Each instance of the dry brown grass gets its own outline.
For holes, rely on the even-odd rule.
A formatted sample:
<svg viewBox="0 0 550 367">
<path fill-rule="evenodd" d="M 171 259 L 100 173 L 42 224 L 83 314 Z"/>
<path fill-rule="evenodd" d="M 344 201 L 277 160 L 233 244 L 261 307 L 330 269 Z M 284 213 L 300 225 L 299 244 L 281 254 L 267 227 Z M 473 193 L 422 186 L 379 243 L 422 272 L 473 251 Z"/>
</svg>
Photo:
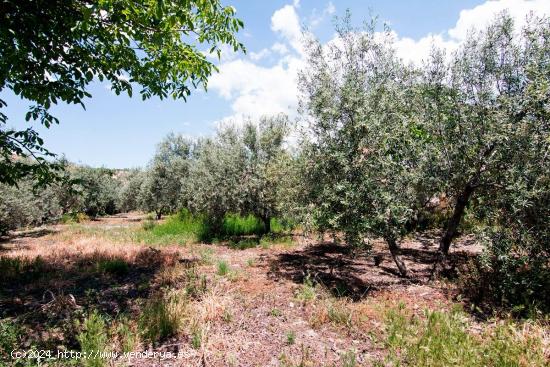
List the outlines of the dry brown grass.
<svg viewBox="0 0 550 367">
<path fill-rule="evenodd" d="M 439 284 L 405 282 L 393 275 L 388 253 L 381 267 L 374 267 L 371 259 L 351 256 L 337 246 L 294 245 L 271 243 L 265 249 L 261 246 L 239 250 L 222 245 L 203 245 L 150 247 L 114 239 L 99 232 L 111 230 L 98 225 L 98 232 L 62 229 L 57 233 L 8 245 L 2 256 L 12 259 L 41 259 L 36 268 L 41 271 L 19 279 L 19 284 L 8 283 L 8 297 L 1 299 L 1 306 L 13 315 L 32 314 L 34 319 L 24 320 L 26 326 L 45 332 L 42 326 L 53 321 L 49 316 L 62 317 L 72 322 L 78 313 L 95 309 L 105 316 L 111 348 L 115 350 L 129 349 L 138 351 L 151 346 L 155 351 L 176 348 L 191 357 L 177 362 L 183 365 L 271 365 L 290 366 L 343 365 L 344 354 L 353 351 L 358 365 L 369 365 L 385 356 L 383 341 L 385 337 L 387 310 L 403 302 L 409 316 L 422 316 L 425 309 L 448 311 L 452 302 Z M 168 324 L 163 338 L 153 342 L 145 337 L 138 323 L 145 310 L 155 300 L 161 300 L 155 307 Z M 542 336 L 540 347 L 548 353 L 549 329 L 537 324 L 524 324 L 514 330 L 514 340 L 524 340 L 531 335 Z M 494 328 L 493 323 L 472 323 L 471 332 L 480 337 Z M 218 274 L 218 259 L 227 262 L 229 271 L 223 276 Z M 111 271 L 104 264 L 115 266 L 128 267 L 126 272 Z M 141 365 L 158 365 L 156 361 L 134 360 Z M 295 343 L 288 344 L 286 335 L 291 332 L 295 335 Z M 61 337 L 65 329 L 47 330 Z M 56 338 L 54 346 L 66 343 Z M 79 348 L 74 344 L 68 348 Z"/>
</svg>

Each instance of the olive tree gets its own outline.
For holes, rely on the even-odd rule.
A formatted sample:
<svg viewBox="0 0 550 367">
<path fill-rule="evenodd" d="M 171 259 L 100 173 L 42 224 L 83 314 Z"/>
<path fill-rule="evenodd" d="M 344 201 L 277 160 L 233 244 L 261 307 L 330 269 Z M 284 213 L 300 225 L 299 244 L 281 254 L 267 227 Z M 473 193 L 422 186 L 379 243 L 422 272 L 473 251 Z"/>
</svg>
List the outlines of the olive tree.
<svg viewBox="0 0 550 367">
<path fill-rule="evenodd" d="M 290 173 L 286 171 L 283 161 L 289 161 L 288 153 L 285 149 L 284 144 L 289 132 L 289 125 L 288 118 L 284 115 L 269 117 L 263 117 L 257 124 L 251 121 L 246 123 L 241 133 L 241 144 L 245 147 L 246 155 L 245 170 L 243 186 L 245 201 L 239 211 L 256 215 L 261 219 L 264 225 L 265 234 L 270 232 L 271 219 L 279 214 L 279 200 L 283 194 L 281 187 L 284 182 L 284 177 Z"/>
<path fill-rule="evenodd" d="M 192 211 L 206 214 L 215 231 L 220 229 L 225 213 L 254 214 L 263 221 L 265 233 L 269 232 L 271 219 L 280 213 L 281 200 L 285 193 L 282 185 L 285 181 L 284 176 L 289 173 L 285 170 L 291 158 L 284 145 L 290 129 L 288 118 L 282 115 L 264 117 L 256 121 L 249 120 L 241 127 L 231 125 L 220 128 L 215 137 L 199 141 L 196 151 L 196 156 L 191 167 L 188 190 L 189 194 L 189 206 Z"/>
<path fill-rule="evenodd" d="M 313 38 L 307 42 L 308 62 L 300 77 L 302 97 L 301 109 L 308 126 L 304 141 L 309 202 L 313 204 L 315 221 L 321 230 L 331 230 L 343 233 L 347 243 L 353 246 L 369 246 L 368 238 L 380 237 L 385 239 L 401 275 L 407 276 L 406 264 L 399 258 L 399 240 L 413 228 L 419 210 L 430 195 L 430 180 L 425 175 L 429 161 L 429 147 L 425 125 L 418 112 L 418 72 L 411 66 L 406 66 L 398 59 L 392 46 L 393 37 L 387 28 L 383 33 L 375 33 L 375 22 L 367 23 L 364 29 L 355 29 L 350 24 L 350 17 L 349 13 L 336 28 L 338 37 L 325 47 Z"/>
<path fill-rule="evenodd" d="M 77 183 L 75 189 L 79 197 L 79 207 L 75 208 L 77 212 L 82 212 L 91 217 L 95 217 L 107 214 L 114 214 L 118 212 L 118 191 L 119 183 L 115 180 L 113 171 L 105 168 L 94 168 L 84 166 L 76 168 L 74 175 Z"/>
<path fill-rule="evenodd" d="M 483 30 L 473 31 L 457 52 L 447 62 L 444 53 L 436 51 L 425 68 L 422 85 L 424 102 L 424 119 L 431 122 L 428 126 L 428 133 L 436 149 L 432 167 L 439 177 L 439 191 L 444 193 L 450 198 L 451 212 L 444 228 L 439 247 L 439 262 L 445 259 L 454 238 L 458 235 L 460 224 L 469 205 L 475 200 L 478 206 L 471 211 L 484 216 L 492 216 L 491 203 L 505 197 L 528 194 L 541 189 L 535 189 L 543 176 L 534 176 L 533 187 L 523 186 L 530 181 L 518 172 L 535 164 L 538 175 L 549 168 L 547 159 L 548 145 L 548 96 L 549 24 L 548 19 L 533 18 L 523 30 L 516 30 L 511 18 L 504 12 L 496 18 L 493 23 Z"/>
<path fill-rule="evenodd" d="M 18 187 L 11 186 L 6 184 L 0 184 L 0 235 L 5 235 L 9 231 L 28 226 L 36 226 L 53 222 L 59 219 L 62 213 L 62 209 L 57 198 L 57 193 L 53 186 L 47 187 L 40 190 L 36 189 L 34 181 L 26 179 L 27 180 L 20 181 Z"/>
<path fill-rule="evenodd" d="M 240 144 L 238 129 L 232 126 L 220 128 L 215 137 L 201 139 L 197 143 L 195 158 L 189 172 L 189 180 L 187 181 L 188 205 L 192 212 L 204 214 L 214 232 L 218 232 L 221 228 L 224 216 L 227 212 L 235 212 L 245 204 L 244 185 L 246 154 L 244 146 Z"/>
<path fill-rule="evenodd" d="M 120 189 L 119 196 L 119 201 L 118 206 L 122 212 L 127 212 L 140 209 L 140 193 L 144 178 L 144 172 L 138 169 L 132 169 L 125 175 L 122 181 L 122 185 Z"/>
<path fill-rule="evenodd" d="M 549 195 L 550 189 L 550 94 L 548 88 L 550 81 L 550 19 L 532 16 L 523 29 L 517 29 L 509 16 L 503 12 L 487 28 L 473 33 L 447 64 L 440 53 L 435 55 L 426 69 L 424 89 L 427 102 L 427 119 L 433 121 L 430 132 L 438 147 L 439 159 L 433 161 L 442 175 L 441 188 L 451 199 L 451 212 L 442 235 L 439 248 L 440 256 L 434 270 L 438 270 L 444 262 L 452 242 L 457 235 L 467 209 L 484 223 L 480 236 L 485 248 L 479 271 L 470 273 L 483 278 L 476 279 L 469 298 L 510 306 L 526 306 L 534 304 L 547 308 L 549 300 L 550 272 L 548 267 L 550 255 Z"/>
<path fill-rule="evenodd" d="M 172 212 L 182 206 L 182 200 L 185 196 L 182 190 L 185 185 L 184 180 L 186 179 L 189 168 L 189 161 L 192 155 L 193 142 L 181 135 L 171 133 L 157 146 L 157 150 L 143 179 L 140 190 L 140 205 L 143 210 L 155 212 L 157 219 L 161 219 L 162 215 L 168 213 Z"/>
</svg>

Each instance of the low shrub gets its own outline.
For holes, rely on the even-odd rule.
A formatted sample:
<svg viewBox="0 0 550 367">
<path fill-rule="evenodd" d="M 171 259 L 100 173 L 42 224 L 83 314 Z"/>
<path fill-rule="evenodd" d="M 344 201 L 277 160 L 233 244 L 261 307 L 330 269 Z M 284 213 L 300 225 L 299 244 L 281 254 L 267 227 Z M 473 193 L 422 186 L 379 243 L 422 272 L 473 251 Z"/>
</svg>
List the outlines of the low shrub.
<svg viewBox="0 0 550 367">
<path fill-rule="evenodd" d="M 0 321 L 0 360 L 4 359 L 7 360 L 10 358 L 10 354 L 12 350 L 17 350 L 20 336 L 21 334 L 21 330 L 18 324 L 11 320 L 5 319 Z"/>
<path fill-rule="evenodd" d="M 82 360 L 83 365 L 87 367 L 100 367 L 104 366 L 106 361 L 98 354 L 105 352 L 108 346 L 108 335 L 104 319 L 100 314 L 94 311 L 83 321 L 83 330 L 77 337 L 81 347 L 81 351 L 87 354 L 87 357 Z"/>
<path fill-rule="evenodd" d="M 61 216 L 60 221 L 62 223 L 66 224 L 77 223 L 81 223 L 89 220 L 90 218 L 89 216 L 84 213 L 80 212 L 72 212 L 70 213 L 66 213 Z"/>
<path fill-rule="evenodd" d="M 505 230 L 495 231 L 485 241 L 486 249 L 480 257 L 469 262 L 460 273 L 459 284 L 462 293 L 477 310 L 486 313 L 490 313 L 496 310 L 511 311 L 516 317 L 532 317 L 537 311 L 550 312 L 550 270 L 548 257 L 544 256 L 544 252 L 535 248 L 531 251 L 526 251 L 528 240 L 524 238 L 520 246 L 515 243 L 519 240 L 508 237 Z"/>
</svg>

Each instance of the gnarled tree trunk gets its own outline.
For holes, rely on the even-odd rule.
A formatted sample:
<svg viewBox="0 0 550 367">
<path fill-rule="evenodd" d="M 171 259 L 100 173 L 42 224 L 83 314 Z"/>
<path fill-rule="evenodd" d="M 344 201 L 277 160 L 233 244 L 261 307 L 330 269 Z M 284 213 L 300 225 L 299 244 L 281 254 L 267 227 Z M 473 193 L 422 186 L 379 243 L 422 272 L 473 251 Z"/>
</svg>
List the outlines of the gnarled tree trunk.
<svg viewBox="0 0 550 367">
<path fill-rule="evenodd" d="M 390 252 L 393 259 L 398 268 L 399 272 L 402 277 L 408 277 L 408 274 L 406 266 L 403 260 L 401 259 L 400 254 L 400 248 L 395 238 L 391 237 L 390 237 L 385 238 L 385 239 L 389 247 Z"/>
<path fill-rule="evenodd" d="M 466 184 L 456 199 L 456 203 L 451 217 L 446 225 L 444 233 L 440 240 L 438 254 L 432 270 L 431 279 L 439 272 L 446 262 L 450 247 L 453 240 L 457 236 L 460 223 L 464 215 L 465 210 L 475 190 L 478 186 L 482 175 L 486 168 L 487 160 L 493 153 L 497 145 L 493 143 L 482 154 L 479 167 L 476 173 Z"/>
<path fill-rule="evenodd" d="M 475 189 L 475 185 L 470 181 L 466 185 L 461 193 L 457 197 L 455 206 L 453 212 L 446 225 L 444 233 L 439 242 L 439 247 L 437 256 L 432 271 L 431 278 L 437 275 L 443 268 L 447 260 L 447 258 L 452 241 L 458 236 L 458 229 L 466 208 Z"/>
</svg>

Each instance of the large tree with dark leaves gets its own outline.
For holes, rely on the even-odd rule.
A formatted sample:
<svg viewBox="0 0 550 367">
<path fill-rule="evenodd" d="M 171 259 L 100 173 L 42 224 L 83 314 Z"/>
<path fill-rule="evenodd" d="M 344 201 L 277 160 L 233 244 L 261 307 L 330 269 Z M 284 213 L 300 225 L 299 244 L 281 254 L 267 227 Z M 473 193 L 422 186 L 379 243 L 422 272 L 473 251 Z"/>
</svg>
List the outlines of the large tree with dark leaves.
<svg viewBox="0 0 550 367">
<path fill-rule="evenodd" d="M 235 17 L 235 8 L 222 6 L 218 0 L 4 0 L 0 4 L 0 93 L 8 90 L 32 104 L 26 116 L 27 121 L 36 120 L 47 127 L 59 120 L 48 112 L 50 107 L 59 102 L 79 104 L 83 106 L 86 98 L 91 97 L 86 87 L 94 80 L 107 80 L 117 94 L 124 92 L 131 96 L 134 87 L 139 85 L 141 98 L 161 97 L 186 98 L 194 87 L 207 85 L 207 79 L 216 68 L 205 56 L 206 51 L 220 56 L 222 45 L 229 45 L 234 51 L 245 50 L 235 35 L 243 26 L 243 22 Z M 14 184 L 23 176 L 33 175 L 39 182 L 46 182 L 54 177 L 54 170 L 60 167 L 45 158 L 54 155 L 45 149 L 43 141 L 31 126 L 21 130 L 8 128 L 8 116 L 0 110 L 0 182 Z M 0 109 L 6 107 L 5 99 L 0 98 Z M 19 158 L 29 156 L 35 158 L 30 162 Z"/>
</svg>

